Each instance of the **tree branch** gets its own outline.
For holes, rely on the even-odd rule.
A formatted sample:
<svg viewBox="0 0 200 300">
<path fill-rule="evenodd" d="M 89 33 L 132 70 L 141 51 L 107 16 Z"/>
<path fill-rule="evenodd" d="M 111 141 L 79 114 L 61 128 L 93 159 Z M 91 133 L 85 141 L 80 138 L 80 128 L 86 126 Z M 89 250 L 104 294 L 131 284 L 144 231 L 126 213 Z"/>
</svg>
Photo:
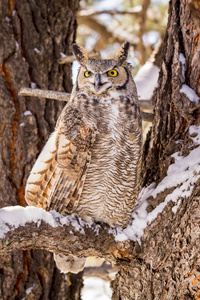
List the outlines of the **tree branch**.
<svg viewBox="0 0 200 300">
<path fill-rule="evenodd" d="M 26 88 L 21 88 L 19 92 L 19 96 L 26 96 L 51 99 L 62 101 L 66 101 L 66 103 L 69 99 L 71 94 L 67 93 L 53 91 L 36 89 Z M 148 110 L 152 110 L 152 105 L 150 100 L 141 100 L 139 101 L 140 107 L 143 110 L 147 109 Z M 149 119 L 150 123 L 152 120 L 152 116 L 149 116 L 153 114 L 145 113 L 144 114 L 145 121 L 149 121 L 146 119 Z"/>
<path fill-rule="evenodd" d="M 62 101 L 68 101 L 70 97 L 71 94 L 70 93 L 60 92 L 48 90 L 37 89 L 25 88 L 21 88 L 19 92 L 19 95 L 22 96 L 30 96 L 34 97 L 43 98 L 52 99 Z"/>
<path fill-rule="evenodd" d="M 75 56 L 71 55 L 72 56 L 64 56 L 58 59 L 58 63 L 60 64 L 71 63 L 76 60 Z"/>
<path fill-rule="evenodd" d="M 141 111 L 143 112 L 141 112 L 142 116 L 142 120 L 148 122 L 153 122 L 154 116 L 154 114 Z"/>
<path fill-rule="evenodd" d="M 153 110 L 153 106 L 151 100 L 139 100 L 140 109 L 143 110 L 148 110 L 152 111 Z"/>
<path fill-rule="evenodd" d="M 64 56 L 58 59 L 58 63 L 60 64 L 71 63 L 76 60 L 75 56 L 71 55 L 72 56 Z M 99 59 L 100 57 L 100 53 L 97 51 L 92 51 L 94 52 L 89 54 L 89 58 L 95 59 Z"/>
<path fill-rule="evenodd" d="M 132 257 L 134 250 L 134 243 L 129 241 L 121 242 L 116 242 L 114 236 L 111 232 L 111 228 L 107 225 L 102 227 L 98 224 L 94 229 L 80 219 L 73 219 L 69 216 L 62 216 L 54 211 L 52 212 L 47 212 L 40 208 L 15 206 L 0 209 L 0 255 L 4 255 L 5 253 L 19 250 L 44 249 L 55 253 L 64 255 L 71 254 L 81 257 L 95 256 L 102 257 L 111 262 L 116 262 L 116 259 L 122 259 L 126 260 Z"/>
<path fill-rule="evenodd" d="M 97 11 L 91 9 L 87 9 L 81 10 L 78 16 L 96 16 L 102 14 L 108 14 L 113 16 L 114 15 L 118 14 L 123 15 L 127 15 L 127 14 L 136 16 L 137 18 L 140 14 L 141 10 L 141 6 L 136 6 L 138 7 L 131 8 L 125 11 L 120 11 L 116 9 L 109 10 L 105 10 Z"/>
<path fill-rule="evenodd" d="M 111 281 L 112 279 L 112 274 L 116 273 L 118 270 L 117 268 L 113 268 L 112 265 L 109 264 L 104 261 L 104 262 L 101 266 L 93 267 L 85 267 L 83 273 L 84 271 L 83 276 L 86 277 L 98 277 L 106 281 Z"/>
</svg>

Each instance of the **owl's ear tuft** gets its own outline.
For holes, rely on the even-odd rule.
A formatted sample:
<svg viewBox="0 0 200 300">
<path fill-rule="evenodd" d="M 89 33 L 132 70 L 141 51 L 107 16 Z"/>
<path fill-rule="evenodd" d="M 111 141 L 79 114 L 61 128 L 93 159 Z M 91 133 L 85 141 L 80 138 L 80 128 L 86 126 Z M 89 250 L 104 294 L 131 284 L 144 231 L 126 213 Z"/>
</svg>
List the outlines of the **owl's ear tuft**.
<svg viewBox="0 0 200 300">
<path fill-rule="evenodd" d="M 127 41 L 123 43 L 121 47 L 117 53 L 117 57 L 116 55 L 115 60 L 118 63 L 116 64 L 122 65 L 126 60 L 128 55 L 128 51 L 130 46 L 130 43 Z"/>
<path fill-rule="evenodd" d="M 73 45 L 72 43 L 72 48 L 74 55 L 78 61 L 82 66 L 86 66 L 85 65 L 88 59 L 88 54 L 86 50 L 80 46 L 74 43 Z"/>
</svg>

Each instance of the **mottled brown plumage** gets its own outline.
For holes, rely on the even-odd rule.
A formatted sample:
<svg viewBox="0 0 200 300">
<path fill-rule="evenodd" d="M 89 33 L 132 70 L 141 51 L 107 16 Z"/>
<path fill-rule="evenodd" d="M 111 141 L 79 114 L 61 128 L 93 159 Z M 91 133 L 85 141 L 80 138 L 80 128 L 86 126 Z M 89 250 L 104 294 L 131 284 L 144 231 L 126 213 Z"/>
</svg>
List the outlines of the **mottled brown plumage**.
<svg viewBox="0 0 200 300">
<path fill-rule="evenodd" d="M 130 67 L 126 60 L 128 52 L 129 44 L 124 43 L 119 53 L 114 59 L 106 60 L 88 59 L 82 48 L 74 43 L 73 51 L 81 65 L 78 76 L 69 101 L 58 120 L 55 130 L 35 164 L 28 179 L 26 189 L 26 200 L 29 204 L 49 210 L 54 209 L 62 214 L 76 214 L 88 222 L 104 222 L 112 226 L 118 226 L 125 227 L 129 221 L 138 195 L 141 147 L 141 118 L 135 85 L 131 75 Z"/>
</svg>

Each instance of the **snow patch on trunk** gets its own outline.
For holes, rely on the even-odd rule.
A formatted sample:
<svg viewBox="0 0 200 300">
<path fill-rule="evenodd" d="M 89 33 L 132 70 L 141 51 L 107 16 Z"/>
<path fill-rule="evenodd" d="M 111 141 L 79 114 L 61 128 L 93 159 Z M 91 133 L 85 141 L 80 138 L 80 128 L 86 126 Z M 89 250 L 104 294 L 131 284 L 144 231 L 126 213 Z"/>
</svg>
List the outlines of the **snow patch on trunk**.
<svg viewBox="0 0 200 300">
<path fill-rule="evenodd" d="M 197 106 L 199 102 L 199 98 L 198 96 L 193 89 L 191 89 L 188 85 L 184 84 L 183 84 L 180 90 L 180 93 L 184 93 L 190 101 L 194 102 L 195 104 L 195 106 Z"/>
<path fill-rule="evenodd" d="M 171 201 L 175 204 L 172 210 L 175 214 L 176 213 L 181 202 L 181 197 L 190 197 L 196 182 L 200 177 L 200 146 L 199 146 L 191 151 L 189 155 L 185 157 L 181 156 L 178 152 L 173 154 L 172 157 L 174 157 L 175 161 L 168 169 L 167 175 L 156 187 L 154 182 L 149 186 L 147 188 L 143 188 L 139 196 L 139 205 L 135 209 L 132 215 L 133 221 L 131 225 L 128 225 L 126 229 L 117 228 L 117 233 L 112 232 L 115 236 L 116 241 L 125 241 L 126 239 L 130 239 L 141 243 L 141 237 L 143 236 L 145 228 L 154 220 L 155 220 L 159 213 L 161 213 L 168 203 Z M 171 187 L 175 187 L 172 193 L 167 195 L 164 202 L 160 203 L 154 210 L 149 213 L 146 210 L 149 204 L 146 200 L 151 196 L 155 197 L 166 189 L 173 188 Z M 199 145 L 200 143 L 200 126 L 190 126 L 189 132 L 194 143 L 193 145 Z"/>
</svg>

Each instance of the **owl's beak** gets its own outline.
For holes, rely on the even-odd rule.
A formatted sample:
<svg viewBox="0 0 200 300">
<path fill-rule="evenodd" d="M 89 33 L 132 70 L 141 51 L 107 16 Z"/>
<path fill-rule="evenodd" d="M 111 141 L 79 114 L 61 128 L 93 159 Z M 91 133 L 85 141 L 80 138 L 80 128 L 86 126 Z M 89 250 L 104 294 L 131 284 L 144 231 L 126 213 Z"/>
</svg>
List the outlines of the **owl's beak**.
<svg viewBox="0 0 200 300">
<path fill-rule="evenodd" d="M 95 76 L 94 87 L 95 85 L 95 90 L 97 93 L 102 85 L 100 76 L 100 75 L 98 72 Z"/>
</svg>

